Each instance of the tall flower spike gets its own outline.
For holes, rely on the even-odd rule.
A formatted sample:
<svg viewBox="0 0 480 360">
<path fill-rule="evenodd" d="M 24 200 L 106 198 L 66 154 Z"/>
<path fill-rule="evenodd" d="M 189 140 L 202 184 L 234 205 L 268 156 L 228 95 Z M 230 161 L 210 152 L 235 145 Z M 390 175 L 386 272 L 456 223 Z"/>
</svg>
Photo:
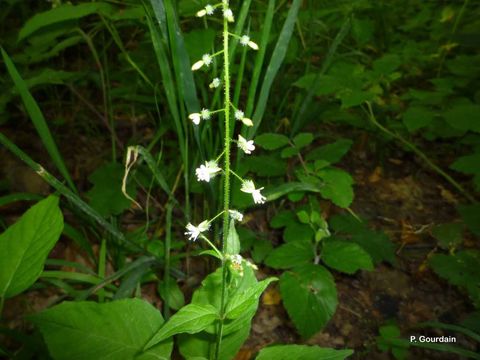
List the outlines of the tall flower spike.
<svg viewBox="0 0 480 360">
<path fill-rule="evenodd" d="M 255 150 L 254 141 L 252 140 L 247 141 L 246 139 L 239 134 L 237 143 L 239 148 L 244 151 L 245 154 L 251 154 L 252 151 Z"/>
<path fill-rule="evenodd" d="M 192 225 L 194 224 L 189 223 L 187 224 L 186 229 L 187 230 L 184 234 L 188 236 L 190 241 L 196 241 L 198 237 L 201 233 L 206 231 L 209 229 L 210 225 L 209 221 L 207 220 L 206 220 L 202 222 L 197 226 Z"/>
<path fill-rule="evenodd" d="M 218 166 L 217 162 L 212 160 L 213 161 L 207 161 L 198 168 L 196 170 L 197 181 L 202 181 L 209 182 L 211 178 L 215 177 L 221 170 Z"/>
<path fill-rule="evenodd" d="M 252 195 L 255 204 L 261 204 L 265 203 L 266 197 L 263 196 L 260 192 L 263 188 L 263 187 L 256 189 L 254 184 L 252 180 L 246 180 L 242 182 L 241 190 L 242 192 L 249 193 Z"/>
</svg>

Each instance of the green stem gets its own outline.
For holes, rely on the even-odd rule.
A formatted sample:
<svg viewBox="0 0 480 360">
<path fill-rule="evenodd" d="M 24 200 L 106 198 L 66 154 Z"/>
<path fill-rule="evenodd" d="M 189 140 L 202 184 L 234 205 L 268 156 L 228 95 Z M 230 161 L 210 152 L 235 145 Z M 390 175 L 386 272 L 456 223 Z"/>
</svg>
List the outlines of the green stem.
<svg viewBox="0 0 480 360">
<path fill-rule="evenodd" d="M 228 235 L 229 223 L 230 188 L 230 148 L 231 144 L 230 123 L 230 85 L 229 62 L 229 40 L 228 21 L 224 16 L 223 21 L 223 45 L 224 67 L 224 104 L 225 114 L 224 118 L 225 122 L 224 147 L 224 195 L 223 233 L 222 254 L 225 254 Z M 221 293 L 220 316 L 216 342 L 215 355 L 215 360 L 218 360 L 220 354 L 224 323 L 226 296 L 226 287 L 227 269 L 225 261 L 225 256 L 222 256 L 222 286 Z M 223 10 L 228 10 L 228 2 L 223 0 Z"/>
<path fill-rule="evenodd" d="M 398 134 L 393 132 L 382 125 L 377 121 L 372 109 L 371 104 L 367 102 L 369 117 L 373 124 L 381 130 L 387 134 L 398 140 L 423 160 L 429 166 L 446 180 L 469 200 L 470 202 L 475 203 L 476 199 L 471 195 L 455 180 L 438 166 L 434 163 L 419 149 L 413 144 L 408 141 Z"/>
</svg>

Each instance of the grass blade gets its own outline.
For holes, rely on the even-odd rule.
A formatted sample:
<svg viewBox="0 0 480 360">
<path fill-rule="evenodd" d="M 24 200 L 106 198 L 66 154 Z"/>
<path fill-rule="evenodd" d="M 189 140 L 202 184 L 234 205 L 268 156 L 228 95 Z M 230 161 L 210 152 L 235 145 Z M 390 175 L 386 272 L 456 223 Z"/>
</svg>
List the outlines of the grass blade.
<svg viewBox="0 0 480 360">
<path fill-rule="evenodd" d="M 70 188 L 76 192 L 76 188 L 72 180 L 61 155 L 53 138 L 43 115 L 38 105 L 28 89 L 27 85 L 18 72 L 15 66 L 9 56 L 2 48 L 1 50 L 2 56 L 8 71 L 21 97 L 29 116 L 53 162 L 61 174 L 67 182 Z"/>
<path fill-rule="evenodd" d="M 267 102 L 273 82 L 285 57 L 290 40 L 292 36 L 298 13 L 302 0 L 293 0 L 286 19 L 271 57 L 269 64 L 266 71 L 260 92 L 259 98 L 257 102 L 255 111 L 252 118 L 254 126 L 248 130 L 248 137 L 252 138 L 260 125 L 265 111 Z"/>
</svg>

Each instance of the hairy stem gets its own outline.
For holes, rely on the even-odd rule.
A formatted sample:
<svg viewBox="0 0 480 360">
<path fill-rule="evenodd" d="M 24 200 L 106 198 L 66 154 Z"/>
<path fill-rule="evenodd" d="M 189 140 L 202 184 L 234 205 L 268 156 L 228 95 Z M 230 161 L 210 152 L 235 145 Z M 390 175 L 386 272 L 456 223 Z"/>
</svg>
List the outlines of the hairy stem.
<svg viewBox="0 0 480 360">
<path fill-rule="evenodd" d="M 229 224 L 230 189 L 230 145 L 231 141 L 230 126 L 230 85 L 229 62 L 229 42 L 228 21 L 224 16 L 223 21 L 223 42 L 224 74 L 224 118 L 225 122 L 224 145 L 224 188 L 223 195 L 224 199 L 223 230 L 222 254 L 225 255 Z M 227 269 L 224 255 L 222 258 L 222 285 L 221 294 L 220 317 L 217 335 L 215 353 L 215 359 L 218 360 L 220 354 L 224 323 L 226 295 L 226 287 Z M 228 1 L 223 0 L 223 10 L 228 10 Z"/>
</svg>

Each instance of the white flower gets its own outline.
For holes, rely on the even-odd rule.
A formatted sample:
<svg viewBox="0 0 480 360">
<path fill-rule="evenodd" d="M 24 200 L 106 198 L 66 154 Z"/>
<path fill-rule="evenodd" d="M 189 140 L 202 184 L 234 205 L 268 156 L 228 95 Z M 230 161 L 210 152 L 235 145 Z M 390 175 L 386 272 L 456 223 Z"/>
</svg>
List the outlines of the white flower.
<svg viewBox="0 0 480 360">
<path fill-rule="evenodd" d="M 243 259 L 243 257 L 241 255 L 237 254 L 233 255 L 230 255 L 230 260 L 232 263 L 233 264 L 237 266 L 241 266 Z"/>
<path fill-rule="evenodd" d="M 228 8 L 224 10 L 223 15 L 227 20 L 229 22 L 234 22 L 234 17 L 233 13 L 231 9 Z"/>
<path fill-rule="evenodd" d="M 210 111 L 211 110 L 203 108 L 205 109 L 202 109 L 200 114 L 203 120 L 209 120 L 211 116 L 211 115 Z"/>
<path fill-rule="evenodd" d="M 238 108 L 235 112 L 235 119 L 240 120 L 242 120 L 244 117 L 244 112 L 242 110 L 238 110 Z"/>
<path fill-rule="evenodd" d="M 209 182 L 211 178 L 215 177 L 216 174 L 221 171 L 221 168 L 219 168 L 217 163 L 216 162 L 212 160 L 213 161 L 207 161 L 198 168 L 196 170 L 197 181 L 204 181 Z"/>
<path fill-rule="evenodd" d="M 209 15 L 213 15 L 215 9 L 212 5 L 208 4 L 205 7 L 206 14 Z"/>
<path fill-rule="evenodd" d="M 239 148 L 243 150 L 245 153 L 246 154 L 251 154 L 251 153 L 255 148 L 253 139 L 248 141 L 239 134 L 237 143 Z"/>
<path fill-rule="evenodd" d="M 249 45 L 248 46 L 255 50 L 258 50 L 259 48 L 257 44 L 255 42 L 251 41 L 249 36 L 247 35 L 243 35 L 242 37 L 241 35 L 240 41 L 241 45 L 245 46 Z"/>
<path fill-rule="evenodd" d="M 243 219 L 243 214 L 236 210 L 229 210 L 230 217 L 234 220 L 237 221 L 241 222 Z"/>
<path fill-rule="evenodd" d="M 241 35 L 240 41 L 241 45 L 246 46 L 247 46 L 250 40 L 250 37 L 247 35 L 243 35 L 242 37 Z"/>
<path fill-rule="evenodd" d="M 213 79 L 209 86 L 211 88 L 215 88 L 219 87 L 221 82 L 219 78 L 218 77 Z"/>
<path fill-rule="evenodd" d="M 242 184 L 241 191 L 243 192 L 252 194 L 253 199 L 255 204 L 261 204 L 265 203 L 266 197 L 263 196 L 260 192 L 263 188 L 256 189 L 254 184 L 253 181 L 249 180 L 245 180 Z"/>
<path fill-rule="evenodd" d="M 189 236 L 189 240 L 196 241 L 196 240 L 201 233 L 206 231 L 209 229 L 210 225 L 208 220 L 206 220 L 202 222 L 197 226 L 195 226 L 190 223 L 188 223 L 186 227 L 187 231 L 184 234 Z"/>
<path fill-rule="evenodd" d="M 205 54 L 202 56 L 202 60 L 204 64 L 208 67 L 212 62 L 212 56 L 209 54 Z"/>
<path fill-rule="evenodd" d="M 201 118 L 202 115 L 199 113 L 193 113 L 188 116 L 191 121 L 192 119 L 192 121 L 195 125 L 199 125 Z"/>
<path fill-rule="evenodd" d="M 194 71 L 199 70 L 202 66 L 203 68 L 204 62 L 203 60 L 198 60 L 200 61 L 195 62 L 192 66 L 191 70 Z"/>
</svg>

